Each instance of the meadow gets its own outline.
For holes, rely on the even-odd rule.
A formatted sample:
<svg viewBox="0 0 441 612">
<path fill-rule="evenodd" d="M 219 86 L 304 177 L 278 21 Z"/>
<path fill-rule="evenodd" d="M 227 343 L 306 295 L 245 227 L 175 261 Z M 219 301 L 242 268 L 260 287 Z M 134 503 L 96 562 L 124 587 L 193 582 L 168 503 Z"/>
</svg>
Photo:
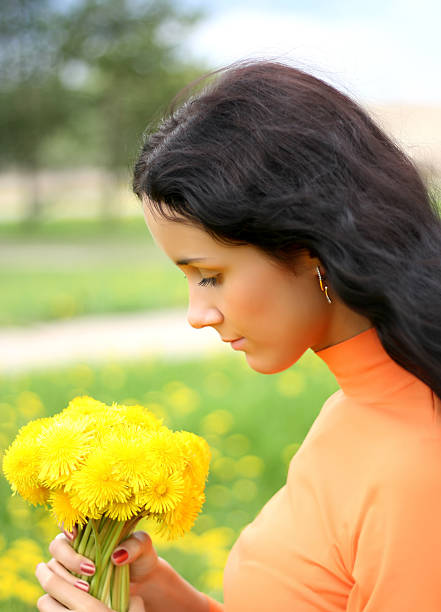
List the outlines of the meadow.
<svg viewBox="0 0 441 612">
<path fill-rule="evenodd" d="M 30 420 L 59 412 L 77 395 L 89 395 L 104 402 L 141 403 L 160 416 L 169 428 L 190 430 L 205 437 L 210 445 L 212 456 L 204 506 L 191 532 L 176 541 L 166 542 L 153 533 L 147 521 L 139 527 L 150 531 L 160 554 L 198 588 L 221 600 L 223 569 L 229 550 L 243 527 L 254 518 L 264 504 L 285 482 L 289 461 L 298 448 L 327 397 L 338 388 L 335 379 L 321 360 L 308 350 L 293 368 L 273 376 L 257 374 L 248 367 L 242 354 L 187 361 L 109 361 L 99 364 L 77 363 L 71 366 L 19 374 L 0 373 L 0 449 L 6 449 L 21 426 Z M 99 220 L 49 220 L 35 227 L 14 223 L 0 225 L 0 325 L 30 325 L 39 321 L 67 319 L 81 315 L 140 311 L 185 305 L 187 291 L 184 276 L 153 244 L 143 220 L 139 217 L 106 224 Z M 31 506 L 12 494 L 3 476 L 0 480 L 0 612 L 30 612 L 42 592 L 34 576 L 36 563 L 49 559 L 48 543 L 58 532 L 55 520 L 45 508 Z"/>
<path fill-rule="evenodd" d="M 308 350 L 294 367 L 277 375 L 265 376 L 250 370 L 241 354 L 184 362 L 143 361 L 119 363 L 109 362 L 96 366 L 80 363 L 67 368 L 0 377 L 0 444 L 6 449 L 20 426 L 33 419 L 61 411 L 73 397 L 86 394 L 105 402 L 141 403 L 163 418 L 167 427 L 192 431 L 205 437 L 211 447 L 212 459 L 206 490 L 206 501 L 192 531 L 180 539 L 167 543 L 151 533 L 159 553 L 168 560 L 191 582 L 204 591 L 221 600 L 222 573 L 228 552 L 243 527 L 253 519 L 263 505 L 284 483 L 289 461 L 298 448 L 327 397 L 338 388 L 334 378 L 321 360 Z M 54 519 L 44 507 L 34 508 L 16 496 L 11 496 L 8 483 L 2 478 L 0 484 L 1 505 L 0 560 L 0 611 L 29 612 L 35 609 L 35 601 L 42 592 L 34 576 L 35 565 L 40 561 L 49 559 L 47 544 L 58 532 Z M 141 528 L 150 530 L 146 522 Z"/>
<path fill-rule="evenodd" d="M 141 311 L 185 305 L 187 292 L 184 276 L 153 244 L 141 214 L 140 217 L 123 219 L 109 224 L 97 219 L 65 220 L 49 220 L 35 227 L 30 227 L 17 222 L 0 225 L 0 285 L 1 289 L 0 326 L 26 325 L 41 321 L 67 319 L 81 315 Z"/>
</svg>

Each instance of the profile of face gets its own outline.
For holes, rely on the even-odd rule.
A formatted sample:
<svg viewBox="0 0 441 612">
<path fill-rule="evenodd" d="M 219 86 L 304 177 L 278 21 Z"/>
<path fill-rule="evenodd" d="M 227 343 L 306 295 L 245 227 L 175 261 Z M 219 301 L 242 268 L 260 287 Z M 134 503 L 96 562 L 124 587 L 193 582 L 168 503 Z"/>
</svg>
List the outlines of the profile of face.
<svg viewBox="0 0 441 612">
<path fill-rule="evenodd" d="M 320 288 L 316 267 L 321 262 L 306 252 L 296 259 L 292 270 L 276 262 L 253 245 L 233 246 L 222 244 L 196 225 L 190 224 L 188 220 L 168 220 L 158 214 L 144 201 L 144 214 L 147 225 L 156 243 L 175 264 L 184 272 L 188 282 L 189 293 L 188 322 L 195 328 L 213 327 L 218 333 L 221 340 L 232 343 L 232 348 L 243 351 L 250 367 L 259 372 L 268 374 L 282 371 L 296 362 L 308 348 L 319 350 L 329 344 L 329 332 L 331 328 L 331 308 Z"/>
</svg>

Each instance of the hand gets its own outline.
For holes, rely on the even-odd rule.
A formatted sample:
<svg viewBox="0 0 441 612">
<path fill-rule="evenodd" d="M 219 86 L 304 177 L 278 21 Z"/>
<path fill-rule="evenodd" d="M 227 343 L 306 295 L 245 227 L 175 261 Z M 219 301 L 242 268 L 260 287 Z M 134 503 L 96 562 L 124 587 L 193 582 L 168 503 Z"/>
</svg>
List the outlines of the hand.
<svg viewBox="0 0 441 612">
<path fill-rule="evenodd" d="M 37 600 L 37 607 L 40 612 L 61 612 L 65 609 L 78 612 L 109 612 L 109 608 L 103 603 L 83 591 L 83 586 L 78 586 L 81 581 L 71 574 L 53 558 L 48 564 L 42 563 L 38 564 L 35 573 L 43 589 L 48 592 Z M 130 601 L 129 612 L 146 612 L 141 597 L 131 597 Z M 88 585 L 85 581 L 83 585 Z"/>
<path fill-rule="evenodd" d="M 208 612 L 209 605 L 206 597 L 187 582 L 163 559 L 158 556 L 147 533 L 138 530 L 116 548 L 112 556 L 112 562 L 116 565 L 130 564 L 130 583 L 131 605 L 138 606 L 141 601 L 149 612 Z M 36 577 L 55 601 L 60 593 L 60 589 L 69 594 L 69 601 L 74 602 L 77 607 L 66 608 L 72 610 L 85 610 L 92 612 L 102 612 L 109 610 L 105 605 L 80 590 L 84 585 L 78 584 L 79 580 L 68 572 L 90 575 L 94 573 L 93 562 L 75 552 L 69 543 L 77 533 L 73 532 L 73 537 L 66 533 L 58 535 L 50 544 L 49 550 L 53 558 L 47 565 L 47 569 L 56 575 L 49 578 L 51 591 L 40 581 L 41 567 Z M 61 606 L 38 608 L 44 612 L 51 612 L 65 609 Z M 145 608 L 131 607 L 129 612 L 141 612 Z M 79 607 L 83 604 L 92 605 L 89 600 L 93 601 L 95 607 Z M 66 607 L 66 595 L 62 602 Z M 42 578 L 47 581 L 47 573 Z M 92 569 L 88 570 L 87 563 Z"/>
</svg>

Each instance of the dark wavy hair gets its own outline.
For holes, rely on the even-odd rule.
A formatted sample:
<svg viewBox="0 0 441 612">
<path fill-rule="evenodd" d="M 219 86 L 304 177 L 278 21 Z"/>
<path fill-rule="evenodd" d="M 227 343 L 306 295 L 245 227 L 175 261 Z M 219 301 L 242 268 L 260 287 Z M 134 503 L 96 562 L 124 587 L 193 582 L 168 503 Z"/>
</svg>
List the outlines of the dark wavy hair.
<svg viewBox="0 0 441 612">
<path fill-rule="evenodd" d="M 203 228 L 220 241 L 231 244 L 251 244 L 285 265 L 292 264 L 297 253 L 306 249 L 323 263 L 331 287 L 345 304 L 371 321 L 386 351 L 394 361 L 423 381 L 441 398 L 441 219 L 435 203 L 414 164 L 353 100 L 324 81 L 293 67 L 274 61 L 246 60 L 206 75 L 196 84 L 206 86 L 188 98 L 188 88 L 175 98 L 167 115 L 158 126 L 148 130 L 134 172 L 133 190 L 140 197 L 147 196 L 162 215 L 172 219 L 179 215 Z"/>
</svg>

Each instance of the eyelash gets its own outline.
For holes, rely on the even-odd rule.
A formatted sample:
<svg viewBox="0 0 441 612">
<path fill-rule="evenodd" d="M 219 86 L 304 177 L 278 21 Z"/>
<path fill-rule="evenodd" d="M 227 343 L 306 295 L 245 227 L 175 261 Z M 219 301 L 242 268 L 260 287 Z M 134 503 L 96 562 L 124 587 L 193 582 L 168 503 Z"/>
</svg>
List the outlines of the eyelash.
<svg viewBox="0 0 441 612">
<path fill-rule="evenodd" d="M 198 283 L 199 286 L 211 286 L 213 287 L 217 285 L 217 277 L 215 276 L 213 277 L 209 277 L 201 279 Z"/>
</svg>

